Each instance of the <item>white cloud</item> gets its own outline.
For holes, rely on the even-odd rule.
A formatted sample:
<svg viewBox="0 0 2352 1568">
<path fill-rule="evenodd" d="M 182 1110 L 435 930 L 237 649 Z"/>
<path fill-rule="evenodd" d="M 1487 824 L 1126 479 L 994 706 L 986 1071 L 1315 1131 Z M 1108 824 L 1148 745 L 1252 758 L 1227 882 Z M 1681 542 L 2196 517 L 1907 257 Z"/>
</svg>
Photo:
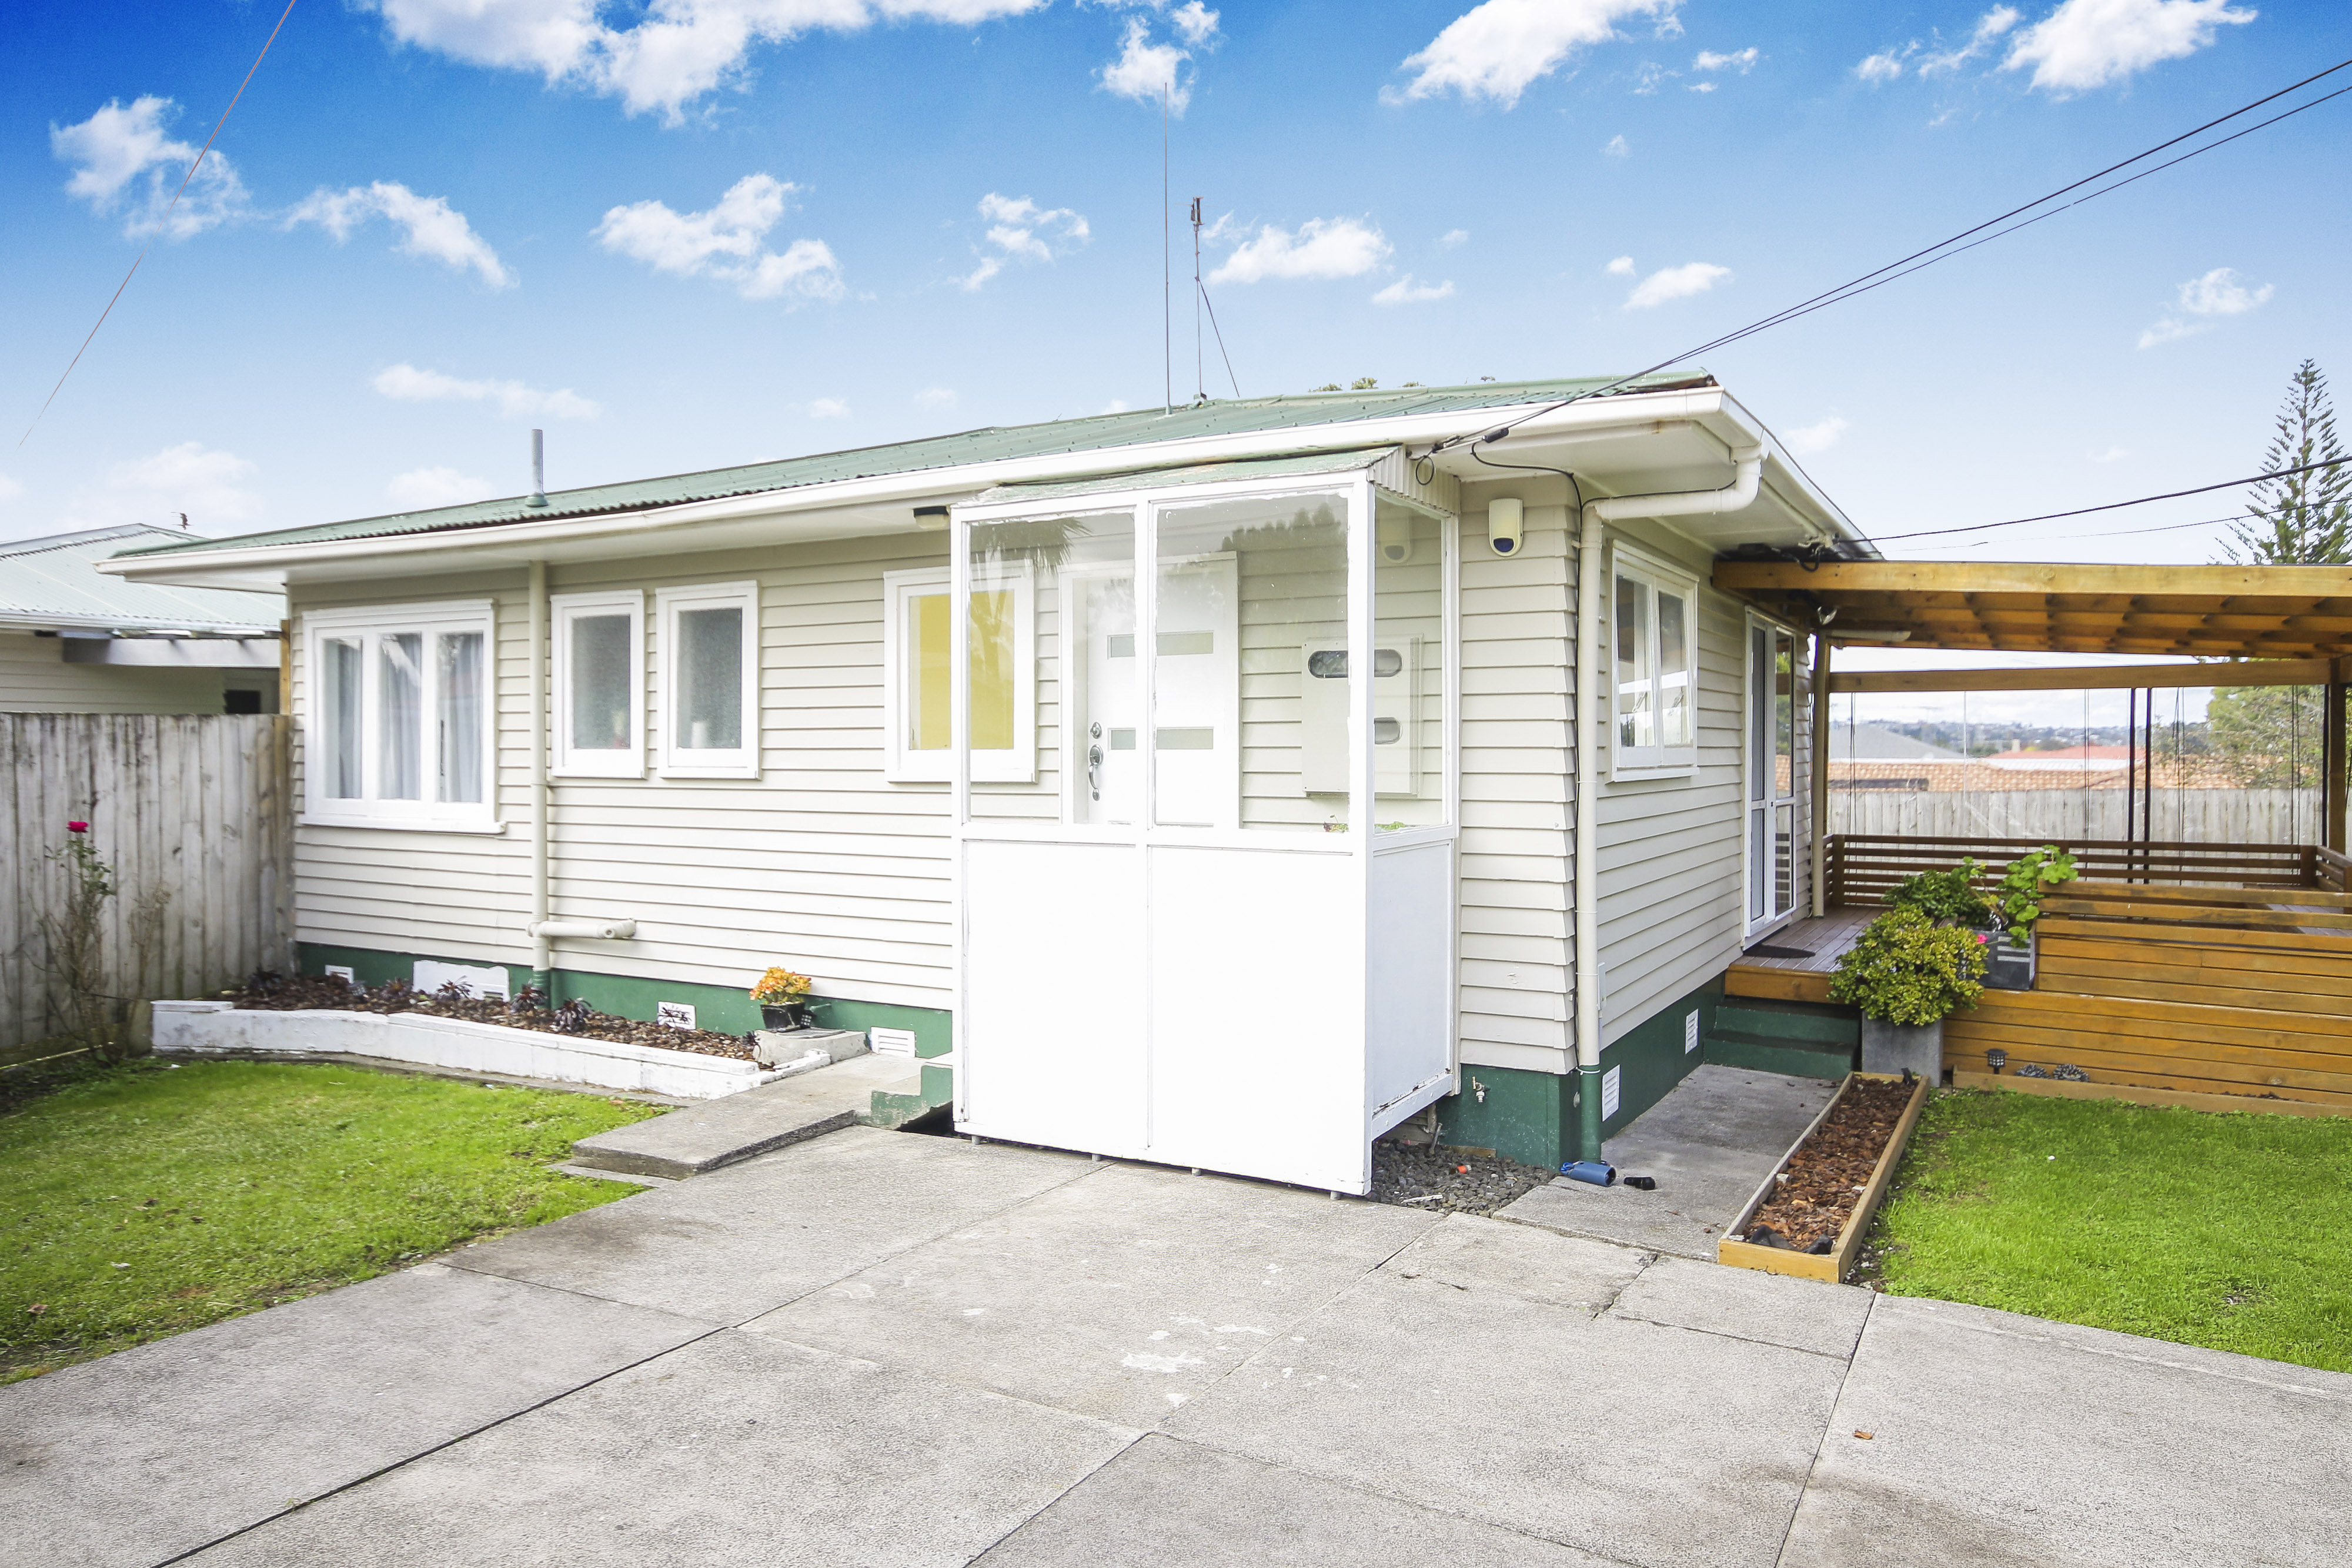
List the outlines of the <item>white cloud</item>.
<svg viewBox="0 0 2352 1568">
<path fill-rule="evenodd" d="M 1702 71 L 1736 69 L 1743 75 L 1751 70 L 1759 58 L 1759 48 L 1750 47 L 1729 54 L 1702 50 L 1694 59 L 1694 68 Z"/>
<path fill-rule="evenodd" d="M 835 398 L 818 398 L 812 401 L 808 405 L 807 411 L 810 417 L 815 419 L 844 418 L 849 416 L 851 411 L 845 400 Z"/>
<path fill-rule="evenodd" d="M 1636 269 L 1633 258 L 1629 256 L 1620 256 L 1607 264 L 1603 271 L 1612 276 L 1633 277 Z"/>
<path fill-rule="evenodd" d="M 1106 414 L 1130 412 L 1130 407 L 1125 401 L 1114 399 L 1100 412 Z"/>
<path fill-rule="evenodd" d="M 445 465 L 415 469 L 394 476 L 386 486 L 386 496 L 404 510 L 426 510 L 488 499 L 497 492 L 488 481 Z"/>
<path fill-rule="evenodd" d="M 1622 133 L 1613 136 L 1601 149 L 1605 155 L 1620 158 L 1629 157 L 1630 153 L 1630 144 Z"/>
<path fill-rule="evenodd" d="M 2004 5 L 1996 6 L 1979 18 L 1968 42 L 1955 48 L 1929 54 L 1918 60 L 1917 70 L 1922 77 L 1952 72 L 1981 55 L 1998 39 L 2010 32 L 2021 19 L 2021 13 L 2013 7 Z"/>
<path fill-rule="evenodd" d="M 1793 428 L 1788 432 L 1787 444 L 1790 450 L 1800 455 L 1811 455 L 1827 450 L 1836 444 L 1850 426 L 1849 422 L 1841 416 L 1832 414 L 1811 425 Z"/>
<path fill-rule="evenodd" d="M 977 209 L 991 225 L 984 235 L 991 250 L 978 251 L 980 263 L 972 273 L 960 281 L 966 290 L 976 290 L 1013 259 L 1050 262 L 1090 238 L 1090 228 L 1084 216 L 1067 208 L 1043 209 L 1028 197 L 1007 198 L 992 192 L 982 197 Z"/>
<path fill-rule="evenodd" d="M 24 492 L 24 487 L 21 482 L 5 474 L 0 474 L 0 503 L 11 501 L 22 496 Z"/>
<path fill-rule="evenodd" d="M 943 411 L 955 409 L 960 399 L 953 390 L 940 386 L 931 386 L 923 389 L 915 394 L 914 401 L 920 407 Z"/>
<path fill-rule="evenodd" d="M 357 225 L 372 216 L 383 216 L 404 232 L 397 248 L 404 253 L 438 261 L 457 271 L 473 270 L 492 289 L 511 287 L 515 280 L 488 244 L 472 229 L 465 215 L 452 208 L 444 197 L 421 197 L 402 183 L 380 181 L 367 186 L 354 186 L 341 192 L 319 190 L 288 214 L 284 225 L 289 228 L 305 223 L 317 224 L 341 244 Z"/>
<path fill-rule="evenodd" d="M 1170 112 L 1181 117 L 1188 106 L 1192 83 L 1179 77 L 1179 67 L 1192 57 L 1189 51 L 1170 43 L 1152 43 L 1147 23 L 1139 17 L 1130 17 L 1126 25 L 1120 57 L 1098 72 L 1098 81 L 1103 89 L 1156 107 L 1165 102 Z"/>
<path fill-rule="evenodd" d="M 1627 309 L 1649 308 L 1673 300 L 1707 292 L 1718 282 L 1733 276 L 1729 268 L 1702 262 L 1694 262 L 1654 272 L 1635 287 L 1622 307 Z"/>
<path fill-rule="evenodd" d="M 1686 84 L 1686 90 L 1700 93 L 1710 93 L 1716 90 L 1718 84 L 1711 80 L 1689 84 Z"/>
<path fill-rule="evenodd" d="M 2266 284 L 2252 290 L 2238 282 L 2233 268 L 2221 267 L 2179 285 L 2176 305 L 2179 315 L 2168 317 L 2142 331 L 2137 347 L 2145 349 L 2210 329 L 2220 319 L 2249 313 L 2271 299 L 2275 286 Z"/>
<path fill-rule="evenodd" d="M 722 86 L 739 85 L 748 77 L 747 57 L 756 46 L 781 43 L 812 31 L 857 32 L 879 21 L 929 20 L 962 26 L 1038 9 L 1046 0 L 663 0 L 627 8 L 634 24 L 615 29 L 598 18 L 605 0 L 363 0 L 384 17 L 394 40 L 480 65 L 537 72 L 551 83 L 573 81 L 620 99 L 632 115 L 653 109 L 675 123 L 684 105 Z"/>
<path fill-rule="evenodd" d="M 837 259 L 823 241 L 797 239 L 781 254 L 764 250 L 765 236 L 782 219 L 796 186 L 759 172 L 738 181 L 709 210 L 681 214 L 656 199 L 610 208 L 593 233 L 605 249 L 681 277 L 707 276 L 731 281 L 745 298 L 764 299 L 790 294 L 801 298 L 839 300 L 845 293 Z"/>
<path fill-rule="evenodd" d="M 599 404 L 569 390 L 541 391 L 517 381 L 466 380 L 402 362 L 380 371 L 370 382 L 378 394 L 402 402 L 495 402 L 502 415 L 509 417 L 541 416 L 564 419 L 591 419 L 602 413 Z"/>
<path fill-rule="evenodd" d="M 111 467 L 101 484 L 76 491 L 63 526 L 77 528 L 143 522 L 161 526 L 177 523 L 177 514 L 187 513 L 196 529 L 254 520 L 264 511 L 263 497 L 245 486 L 257 470 L 252 462 L 191 440 Z"/>
<path fill-rule="evenodd" d="M 1854 68 L 1856 76 L 1864 81 L 1874 84 L 1896 78 L 1902 75 L 1904 68 L 1899 54 L 1890 50 L 1878 53 L 1866 57 Z"/>
<path fill-rule="evenodd" d="M 1202 0 L 1187 0 L 1187 4 L 1178 6 L 1171 15 L 1171 20 L 1190 44 L 1197 47 L 1206 43 L 1218 30 L 1220 13 L 1208 9 Z"/>
<path fill-rule="evenodd" d="M 1416 282 L 1412 274 L 1409 272 L 1370 298 L 1373 304 L 1391 307 L 1437 300 L 1453 297 L 1455 288 L 1451 280 L 1433 285 Z"/>
<path fill-rule="evenodd" d="M 2256 19 L 2256 11 L 2230 9 L 2229 0 L 2066 0 L 2052 15 L 2018 36 L 2002 65 L 2007 69 L 2034 67 L 2031 86 L 2062 94 L 2092 89 L 2165 60 L 2185 57 L 2212 43 L 2218 25 L 2243 25 Z"/>
<path fill-rule="evenodd" d="M 164 121 L 178 111 L 173 99 L 144 95 L 127 106 L 114 99 L 79 124 L 49 128 L 52 154 L 75 169 L 65 189 L 100 214 L 128 208 L 124 234 L 134 236 L 162 232 L 175 239 L 188 237 L 244 213 L 247 196 L 234 169 L 217 149 L 207 156 L 174 207 L 171 199 L 200 151 L 195 145 L 170 140 L 163 131 Z"/>
<path fill-rule="evenodd" d="M 1578 50 L 1617 37 L 1616 23 L 1640 15 L 1661 18 L 1662 37 L 1680 0 L 1487 0 L 1449 24 L 1429 45 L 1402 62 L 1402 68 L 1418 73 L 1403 89 L 1385 90 L 1382 97 L 1392 103 L 1427 99 L 1453 90 L 1467 100 L 1490 99 L 1513 108 L 1528 85 L 1558 69 Z"/>
<path fill-rule="evenodd" d="M 1468 231 L 1457 228 L 1450 231 L 1439 237 L 1437 243 L 1442 249 L 1454 249 L 1468 242 L 1470 235 Z"/>
<path fill-rule="evenodd" d="M 2130 450 L 2117 445 L 2112 445 L 2103 451 L 2088 451 L 2085 455 L 2088 459 L 2095 463 L 2107 464 L 2121 460 L 2131 455 Z"/>
<path fill-rule="evenodd" d="M 1294 234 L 1270 224 L 1261 226 L 1255 235 L 1243 242 L 1206 280 L 1212 283 L 1249 283 L 1265 279 L 1328 279 L 1360 276 L 1376 268 L 1393 249 L 1378 229 L 1350 218 L 1308 220 Z"/>
</svg>

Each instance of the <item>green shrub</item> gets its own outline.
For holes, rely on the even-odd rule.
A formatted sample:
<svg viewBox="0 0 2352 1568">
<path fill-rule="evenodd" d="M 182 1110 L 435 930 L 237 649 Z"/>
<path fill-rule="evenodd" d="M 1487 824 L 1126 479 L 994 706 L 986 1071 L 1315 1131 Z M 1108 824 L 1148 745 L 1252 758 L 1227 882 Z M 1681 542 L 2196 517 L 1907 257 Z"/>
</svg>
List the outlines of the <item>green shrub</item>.
<svg viewBox="0 0 2352 1568">
<path fill-rule="evenodd" d="M 1906 878 L 1885 895 L 1884 902 L 1892 909 L 1916 908 L 1934 922 L 1977 928 L 1990 924 L 1993 909 L 1973 885 L 1984 870 L 1971 856 L 1953 870 L 1922 872 Z"/>
<path fill-rule="evenodd" d="M 1856 1007 L 1867 1017 L 1904 1026 L 1935 1023 L 1962 1007 L 1974 1008 L 1984 988 L 1980 981 L 1989 965 L 1985 941 L 1970 929 L 1936 924 L 1919 908 L 1897 908 L 1877 918 L 1865 929 L 1854 946 L 1839 958 L 1830 994 L 1834 1000 Z"/>
<path fill-rule="evenodd" d="M 2009 864 L 1999 890 L 2000 913 L 2012 941 L 2021 947 L 2028 942 L 2033 923 L 2040 917 L 2042 900 L 2051 887 L 2076 879 L 2076 865 L 2070 852 L 2053 844 L 2025 854 Z"/>
</svg>

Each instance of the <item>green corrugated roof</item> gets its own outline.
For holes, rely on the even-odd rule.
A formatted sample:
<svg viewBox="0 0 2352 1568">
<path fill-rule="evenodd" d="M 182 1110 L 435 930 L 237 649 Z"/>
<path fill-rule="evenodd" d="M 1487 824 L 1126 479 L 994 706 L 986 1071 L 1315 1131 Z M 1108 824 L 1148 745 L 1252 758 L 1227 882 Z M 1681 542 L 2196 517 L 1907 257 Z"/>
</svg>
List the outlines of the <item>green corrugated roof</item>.
<svg viewBox="0 0 2352 1568">
<path fill-rule="evenodd" d="M 982 503 L 1054 498 L 1100 492 L 1110 488 L 1175 486 L 1255 478 L 1307 477 L 1357 471 L 1370 465 L 1398 448 L 1388 444 L 1304 455 L 1284 455 L 1129 470 L 1089 476 L 1082 479 L 1013 483 L 993 486 L 976 498 Z"/>
<path fill-rule="evenodd" d="M 991 427 L 916 441 L 566 491 L 550 491 L 545 507 L 528 507 L 522 497 L 212 540 L 176 542 L 125 555 L 180 554 L 442 531 L 646 508 L 986 462 L 1286 428 L 1306 428 L 1375 418 L 1451 413 L 1569 398 L 1610 385 L 1616 377 L 1317 393 L 1209 402 L 1171 411 L 1142 410 L 1008 427 Z M 1627 393 L 1712 383 L 1704 371 L 1663 372 L 1629 382 L 1617 391 Z"/>
<path fill-rule="evenodd" d="M 285 615 L 284 596 L 274 592 L 174 587 L 135 582 L 98 572 L 94 565 L 121 552 L 127 542 L 165 543 L 167 547 L 215 544 L 148 525 L 129 525 L 0 544 L 0 620 L 18 626 L 213 630 L 250 627 L 274 630 Z"/>
</svg>

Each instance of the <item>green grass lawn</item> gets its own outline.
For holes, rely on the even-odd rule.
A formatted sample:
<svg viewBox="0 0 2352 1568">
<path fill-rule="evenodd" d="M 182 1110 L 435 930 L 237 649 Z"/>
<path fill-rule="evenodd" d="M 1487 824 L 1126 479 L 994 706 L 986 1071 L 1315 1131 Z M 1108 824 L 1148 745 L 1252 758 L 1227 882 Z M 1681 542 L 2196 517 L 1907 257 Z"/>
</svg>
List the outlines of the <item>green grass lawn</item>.
<svg viewBox="0 0 2352 1568">
<path fill-rule="evenodd" d="M 1943 1092 L 1932 1097 L 1873 1239 L 1889 1293 L 1939 1298 L 2334 1370 L 2352 1371 L 2352 1119 L 2209 1113 L 1993 1092 Z"/>
<path fill-rule="evenodd" d="M 659 1113 L 659 1107 L 589 1096 L 377 1072 L 350 1067 L 221 1061 L 169 1066 L 150 1061 L 85 1074 L 0 1116 L 0 1383 L 383 1272 L 485 1234 L 537 1224 L 628 1195 L 634 1187 L 551 1172 L 575 1139 Z"/>
</svg>

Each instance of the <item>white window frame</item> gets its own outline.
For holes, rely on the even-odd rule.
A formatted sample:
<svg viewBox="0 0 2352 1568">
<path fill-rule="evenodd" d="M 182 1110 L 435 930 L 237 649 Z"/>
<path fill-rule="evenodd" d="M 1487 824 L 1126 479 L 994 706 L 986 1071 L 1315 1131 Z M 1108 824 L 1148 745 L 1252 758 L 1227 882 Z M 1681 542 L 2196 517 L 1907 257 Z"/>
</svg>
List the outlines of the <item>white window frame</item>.
<svg viewBox="0 0 2352 1568">
<path fill-rule="evenodd" d="M 658 771 L 663 779 L 757 779 L 761 775 L 759 584 L 753 580 L 693 584 L 655 591 L 659 682 L 656 721 L 659 727 Z M 740 608 L 742 674 L 740 729 L 744 744 L 736 747 L 695 748 L 677 745 L 674 733 L 680 669 L 677 618 L 683 611 Z"/>
<path fill-rule="evenodd" d="M 646 768 L 645 595 L 642 590 L 552 595 L 550 600 L 552 673 L 551 710 L 553 720 L 551 774 L 557 777 L 643 779 Z M 572 748 L 572 623 L 583 616 L 608 616 L 624 612 L 628 617 L 629 715 L 631 744 L 624 748 Z"/>
<path fill-rule="evenodd" d="M 945 566 L 885 572 L 884 710 L 887 737 L 886 779 L 893 782 L 952 782 L 954 772 L 953 747 L 917 749 L 906 744 L 908 695 L 905 683 L 911 674 L 906 667 L 907 601 L 914 597 L 953 593 L 950 569 Z M 1036 778 L 1036 673 L 1034 574 L 1030 562 L 1014 562 L 992 582 L 973 585 L 977 591 L 995 591 L 1008 583 L 1013 595 L 1014 743 L 1007 751 L 971 751 L 971 779 L 978 782 L 1034 782 Z"/>
<path fill-rule="evenodd" d="M 1790 625 L 1750 612 L 1744 616 L 1741 637 L 1740 746 L 1743 761 L 1740 797 L 1741 915 L 1746 942 L 1752 944 L 1801 916 L 1805 904 L 1796 896 L 1797 886 L 1810 872 L 1809 852 L 1810 819 L 1801 805 L 1798 741 L 1808 735 L 1807 715 L 1794 699 L 1807 681 L 1806 635 Z M 1784 635 L 1790 639 L 1791 725 L 1790 792 L 1783 797 L 1769 785 L 1760 798 L 1755 790 L 1763 769 L 1772 768 L 1777 785 L 1777 748 L 1769 743 L 1759 750 L 1756 706 L 1760 689 L 1778 674 L 1759 669 L 1755 650 L 1756 633 L 1761 631 L 1769 640 Z M 1790 908 L 1753 915 L 1759 873 L 1771 876 L 1777 815 L 1783 807 L 1790 810 L 1791 824 L 1791 903 Z M 1762 818 L 1764 866 L 1759 867 L 1758 817 Z M 1809 700 L 1821 700 L 1820 694 L 1807 693 Z"/>
<path fill-rule="evenodd" d="M 501 831 L 498 817 L 497 655 L 495 604 L 488 599 L 303 611 L 300 633 L 306 660 L 300 715 L 305 747 L 305 825 L 470 832 Z M 450 633 L 478 632 L 484 640 L 480 744 L 482 801 L 444 802 L 430 798 L 440 767 L 440 731 L 434 720 L 440 700 L 436 637 Z M 380 749 L 378 639 L 413 632 L 425 639 L 420 700 L 419 774 L 425 799 L 412 800 L 378 799 Z M 354 637 L 362 644 L 359 766 L 363 793 L 360 798 L 328 797 L 322 747 L 328 743 L 323 647 L 328 641 Z"/>
<path fill-rule="evenodd" d="M 1699 602 L 1697 580 L 1686 571 L 1621 542 L 1612 546 L 1605 595 L 1610 627 L 1607 638 L 1609 732 L 1613 781 L 1694 777 L 1698 766 Z M 1630 577 L 1650 588 L 1654 597 L 1647 633 L 1650 640 L 1651 706 L 1654 726 L 1663 717 L 1664 684 L 1658 656 L 1658 618 L 1654 608 L 1656 597 L 1672 594 L 1684 603 L 1687 665 L 1686 672 L 1690 739 L 1681 746 L 1629 747 L 1621 742 L 1621 685 L 1616 667 L 1616 585 L 1619 576 Z"/>
</svg>

